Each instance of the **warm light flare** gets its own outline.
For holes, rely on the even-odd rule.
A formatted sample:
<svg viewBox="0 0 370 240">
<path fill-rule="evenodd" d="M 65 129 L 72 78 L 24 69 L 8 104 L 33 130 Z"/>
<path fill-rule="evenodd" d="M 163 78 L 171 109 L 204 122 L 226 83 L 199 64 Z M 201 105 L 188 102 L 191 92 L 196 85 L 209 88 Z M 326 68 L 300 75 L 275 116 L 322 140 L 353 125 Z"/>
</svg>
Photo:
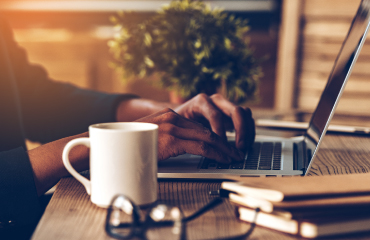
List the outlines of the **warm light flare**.
<svg viewBox="0 0 370 240">
<path fill-rule="evenodd" d="M 71 40 L 73 36 L 72 32 L 66 29 L 59 29 L 39 28 L 32 28 L 28 29 L 14 29 L 14 36 L 16 41 L 19 42 L 66 42 Z"/>
</svg>

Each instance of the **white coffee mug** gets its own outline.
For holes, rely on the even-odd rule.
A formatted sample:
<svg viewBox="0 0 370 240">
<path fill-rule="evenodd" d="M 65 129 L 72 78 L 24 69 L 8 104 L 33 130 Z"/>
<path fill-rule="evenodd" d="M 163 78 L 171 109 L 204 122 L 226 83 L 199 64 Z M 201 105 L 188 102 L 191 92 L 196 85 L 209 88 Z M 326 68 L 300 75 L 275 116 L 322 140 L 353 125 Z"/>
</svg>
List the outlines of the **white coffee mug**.
<svg viewBox="0 0 370 240">
<path fill-rule="evenodd" d="M 91 201 L 98 206 L 103 207 L 108 207 L 112 198 L 118 194 L 123 194 L 129 197 L 138 205 L 144 205 L 152 203 L 157 200 L 157 168 L 158 126 L 150 123 L 123 122 L 121 123 L 102 123 L 89 126 L 89 138 L 80 138 L 70 141 L 65 147 L 63 153 L 63 162 L 67 170 L 79 181 L 84 185 L 88 194 L 91 195 Z M 71 149 L 77 145 L 84 145 L 90 148 L 90 181 L 86 178 L 80 175 L 71 165 L 68 156 Z"/>
</svg>

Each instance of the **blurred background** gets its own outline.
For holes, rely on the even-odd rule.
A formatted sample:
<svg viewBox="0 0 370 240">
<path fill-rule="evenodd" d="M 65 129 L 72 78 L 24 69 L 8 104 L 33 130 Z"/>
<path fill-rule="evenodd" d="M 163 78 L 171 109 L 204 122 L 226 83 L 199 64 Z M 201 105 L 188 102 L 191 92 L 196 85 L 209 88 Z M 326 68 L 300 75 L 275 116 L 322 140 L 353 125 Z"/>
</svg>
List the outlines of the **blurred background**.
<svg viewBox="0 0 370 240">
<path fill-rule="evenodd" d="M 222 8 L 226 11 L 249 20 L 250 29 L 248 37 L 257 57 L 264 57 L 262 68 L 264 75 L 260 81 L 257 100 L 245 104 L 255 112 L 255 117 L 306 121 L 315 107 L 328 77 L 337 54 L 359 4 L 361 0 L 253 0 L 223 1 L 215 0 L 205 2 Z M 0 15 L 6 18 L 13 29 L 16 41 L 27 50 L 31 62 L 43 65 L 47 70 L 51 78 L 60 81 L 69 82 L 82 87 L 108 92 L 135 93 L 143 97 L 163 101 L 169 101 L 169 95 L 167 91 L 153 87 L 139 80 L 124 85 L 115 70 L 108 66 L 112 59 L 107 43 L 113 37 L 114 31 L 109 18 L 119 10 L 137 12 L 135 18 L 146 18 L 168 1 L 147 0 L 141 1 L 112 0 L 108 1 L 98 0 L 92 1 L 86 0 L 74 1 L 64 0 L 24 1 L 14 0 L 10 1 L 0 1 Z M 366 42 L 364 47 L 340 102 L 334 119 L 335 123 L 350 125 L 366 125 L 370 116 L 370 43 Z"/>
</svg>

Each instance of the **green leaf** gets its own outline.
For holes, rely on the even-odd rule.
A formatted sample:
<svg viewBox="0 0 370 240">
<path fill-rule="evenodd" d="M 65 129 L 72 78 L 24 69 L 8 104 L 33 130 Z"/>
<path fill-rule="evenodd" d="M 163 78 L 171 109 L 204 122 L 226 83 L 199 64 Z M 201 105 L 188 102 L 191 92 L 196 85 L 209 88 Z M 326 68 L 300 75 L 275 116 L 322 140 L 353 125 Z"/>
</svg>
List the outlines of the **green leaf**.
<svg viewBox="0 0 370 240">
<path fill-rule="evenodd" d="M 148 56 L 146 56 L 145 55 L 144 60 L 145 63 L 148 67 L 153 68 L 155 64 L 154 63 Z"/>
<path fill-rule="evenodd" d="M 205 66 L 202 67 L 202 72 L 205 73 L 212 73 L 215 71 L 212 69 L 210 69 Z"/>
<path fill-rule="evenodd" d="M 144 42 L 146 46 L 151 46 L 152 40 L 152 38 L 150 34 L 149 33 L 145 33 L 144 36 Z"/>
<path fill-rule="evenodd" d="M 202 46 L 202 43 L 200 39 L 197 39 L 194 43 L 194 47 L 198 49 L 199 48 Z"/>
<path fill-rule="evenodd" d="M 231 40 L 229 38 L 225 37 L 224 40 L 224 45 L 226 49 L 231 49 Z"/>
<path fill-rule="evenodd" d="M 127 80 L 132 80 L 138 77 L 142 78 L 157 74 L 161 76 L 159 83 L 155 80 L 155 84 L 170 89 L 175 89 L 183 95 L 192 95 L 205 91 L 208 87 L 215 88 L 220 87 L 221 81 L 225 82 L 228 96 L 235 102 L 240 102 L 253 97 L 256 90 L 258 81 L 262 75 L 262 71 L 259 65 L 261 61 L 253 56 L 253 51 L 250 47 L 246 34 L 249 30 L 248 21 L 234 16 L 220 9 L 213 9 L 202 1 L 190 0 L 174 0 L 167 6 L 162 8 L 156 13 L 141 21 L 136 21 L 130 12 L 120 13 L 110 18 L 115 27 L 117 34 L 108 44 L 110 51 L 113 55 L 116 69 L 123 72 L 122 77 Z"/>
</svg>

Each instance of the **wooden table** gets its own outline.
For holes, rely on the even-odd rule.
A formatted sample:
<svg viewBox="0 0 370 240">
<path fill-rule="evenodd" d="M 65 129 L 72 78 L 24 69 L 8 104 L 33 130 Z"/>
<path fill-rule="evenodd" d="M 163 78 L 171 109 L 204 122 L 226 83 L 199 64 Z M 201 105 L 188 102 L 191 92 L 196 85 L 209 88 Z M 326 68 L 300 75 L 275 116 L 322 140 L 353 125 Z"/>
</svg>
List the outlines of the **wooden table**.
<svg viewBox="0 0 370 240">
<path fill-rule="evenodd" d="M 82 185 L 73 178 L 64 178 L 58 184 L 55 192 L 32 238 L 33 240 L 82 239 L 109 239 L 104 230 L 104 223 L 107 211 L 92 204 Z M 370 168 L 370 137 L 358 136 L 327 135 L 322 144 L 309 175 L 318 175 L 351 174 L 369 172 Z M 235 215 L 235 208 L 226 200 L 223 204 L 192 222 L 188 226 L 188 239 L 214 239 L 243 233 L 249 228 L 249 224 L 238 221 Z M 207 203 L 215 196 L 209 196 L 209 191 L 219 189 L 221 181 L 159 181 L 159 199 L 181 207 L 186 216 Z M 249 239 L 296 239 L 296 237 L 257 226 Z M 347 236 L 333 239 L 370 239 L 370 233 Z"/>
</svg>

